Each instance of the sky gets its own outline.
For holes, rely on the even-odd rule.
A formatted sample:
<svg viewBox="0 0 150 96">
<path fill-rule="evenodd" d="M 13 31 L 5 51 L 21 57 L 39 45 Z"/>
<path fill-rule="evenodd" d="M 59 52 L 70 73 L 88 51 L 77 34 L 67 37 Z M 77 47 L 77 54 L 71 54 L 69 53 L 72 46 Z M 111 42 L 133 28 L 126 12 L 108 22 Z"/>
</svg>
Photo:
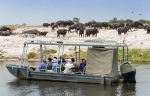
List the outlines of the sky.
<svg viewBox="0 0 150 96">
<path fill-rule="evenodd" d="M 150 13 L 149 9 L 150 9 L 149 3 L 150 5 L 150 0 L 0 0 L 0 25 L 17 25 L 15 24 L 22 25 L 24 22 L 28 25 L 41 25 L 44 23 L 48 23 L 55 22 L 59 20 L 73 20 L 74 17 L 80 18 L 80 22 L 83 23 L 93 20 L 97 21 L 98 22 L 107 22 L 115 17 L 119 20 L 122 19 L 126 20 L 127 19 L 131 19 L 135 21 L 140 19 L 149 20 L 150 20 Z"/>
</svg>

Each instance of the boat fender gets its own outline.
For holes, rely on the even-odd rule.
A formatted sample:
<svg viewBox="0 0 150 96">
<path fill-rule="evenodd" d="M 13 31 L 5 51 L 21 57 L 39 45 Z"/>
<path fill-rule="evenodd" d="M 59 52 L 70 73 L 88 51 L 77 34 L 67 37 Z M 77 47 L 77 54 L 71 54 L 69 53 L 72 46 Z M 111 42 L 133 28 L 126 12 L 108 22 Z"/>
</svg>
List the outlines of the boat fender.
<svg viewBox="0 0 150 96">
<path fill-rule="evenodd" d="M 19 69 L 15 68 L 15 76 L 18 77 L 18 70 Z"/>
<path fill-rule="evenodd" d="M 29 69 L 27 69 L 27 73 L 25 74 L 27 74 L 27 78 L 29 78 Z"/>
<path fill-rule="evenodd" d="M 104 75 L 102 73 L 101 78 L 101 84 L 105 84 Z"/>
<path fill-rule="evenodd" d="M 17 68 L 13 66 L 12 65 L 12 69 L 15 70 Z"/>
</svg>

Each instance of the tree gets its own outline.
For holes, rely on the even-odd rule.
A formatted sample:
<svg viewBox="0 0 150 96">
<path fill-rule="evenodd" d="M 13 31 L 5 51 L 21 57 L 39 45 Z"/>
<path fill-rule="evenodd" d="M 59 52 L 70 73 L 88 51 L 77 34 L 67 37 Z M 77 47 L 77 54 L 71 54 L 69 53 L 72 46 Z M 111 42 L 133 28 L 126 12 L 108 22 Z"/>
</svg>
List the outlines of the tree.
<svg viewBox="0 0 150 96">
<path fill-rule="evenodd" d="M 130 23 L 134 21 L 130 19 L 126 19 L 125 22 L 126 23 Z"/>
<path fill-rule="evenodd" d="M 74 17 L 73 20 L 74 23 L 80 23 L 80 18 Z"/>
<path fill-rule="evenodd" d="M 150 22 L 147 20 L 141 19 L 137 21 L 141 23 L 144 24 L 149 24 Z"/>
<path fill-rule="evenodd" d="M 22 26 L 26 26 L 28 24 L 24 23 L 23 22 Z"/>
<path fill-rule="evenodd" d="M 115 16 L 113 19 L 108 21 L 109 24 L 117 23 L 117 18 Z"/>
</svg>

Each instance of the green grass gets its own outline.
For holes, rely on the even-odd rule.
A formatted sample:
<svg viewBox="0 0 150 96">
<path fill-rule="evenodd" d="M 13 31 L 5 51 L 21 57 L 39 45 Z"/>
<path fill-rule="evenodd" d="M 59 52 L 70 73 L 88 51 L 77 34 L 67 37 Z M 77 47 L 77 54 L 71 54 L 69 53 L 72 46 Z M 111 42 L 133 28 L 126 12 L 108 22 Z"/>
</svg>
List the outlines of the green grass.
<svg viewBox="0 0 150 96">
<path fill-rule="evenodd" d="M 37 53 L 33 52 L 29 52 L 27 55 L 29 59 L 34 58 L 36 55 L 37 57 Z"/>
<path fill-rule="evenodd" d="M 4 53 L 1 49 L 0 51 L 0 55 L 1 57 Z"/>
<path fill-rule="evenodd" d="M 149 62 L 150 60 L 150 48 L 145 49 L 141 49 L 135 48 L 133 49 L 129 49 L 128 51 L 128 55 L 129 61 L 142 62 Z M 121 55 L 122 57 L 121 53 L 122 55 L 122 51 L 120 48 L 118 51 L 119 56 L 119 60 L 123 59 L 122 58 Z"/>
</svg>

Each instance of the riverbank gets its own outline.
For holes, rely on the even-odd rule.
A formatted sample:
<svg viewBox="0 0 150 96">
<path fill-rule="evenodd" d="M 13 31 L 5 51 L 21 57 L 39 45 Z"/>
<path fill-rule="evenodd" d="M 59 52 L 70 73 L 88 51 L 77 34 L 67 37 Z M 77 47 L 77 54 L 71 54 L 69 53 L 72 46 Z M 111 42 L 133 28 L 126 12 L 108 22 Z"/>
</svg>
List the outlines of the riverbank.
<svg viewBox="0 0 150 96">
<path fill-rule="evenodd" d="M 23 49 L 23 43 L 27 41 L 38 40 L 48 41 L 52 40 L 56 40 L 61 41 L 63 40 L 71 42 L 78 42 L 91 39 L 109 40 L 114 40 L 118 42 L 118 43 L 122 43 L 124 41 L 129 47 L 129 49 L 136 49 L 134 48 L 141 49 L 145 49 L 150 48 L 150 34 L 146 34 L 146 33 L 147 32 L 142 29 L 138 29 L 138 31 L 128 32 L 126 35 L 122 34 L 120 35 L 122 36 L 118 36 L 118 32 L 115 30 L 106 30 L 100 29 L 98 34 L 97 37 L 88 37 L 80 38 L 75 32 L 69 33 L 67 33 L 66 37 L 62 37 L 57 38 L 57 29 L 54 31 L 51 30 L 51 28 L 36 27 L 34 28 L 35 27 L 28 28 L 30 27 L 26 27 L 22 28 L 18 28 L 14 30 L 13 31 L 12 33 L 16 35 L 4 36 L 0 36 L 0 43 L 1 41 L 0 48 L 0 54 L 2 54 L 0 57 L 0 59 L 8 60 L 11 59 L 17 60 L 21 57 Z M 46 37 L 42 36 L 31 35 L 25 35 L 21 34 L 23 31 L 28 30 L 33 30 L 35 29 L 41 31 L 48 31 L 48 35 L 47 33 Z M 33 52 L 37 53 L 39 49 L 35 46 L 30 46 L 28 50 L 28 52 Z M 70 49 L 74 47 L 66 47 L 64 51 L 64 53 L 70 53 Z M 58 47 L 52 47 L 52 49 L 56 49 Z M 33 59 L 38 59 L 38 57 L 37 57 Z M 56 55 L 58 54 L 53 54 Z M 84 51 L 84 48 L 83 49 Z"/>
</svg>

